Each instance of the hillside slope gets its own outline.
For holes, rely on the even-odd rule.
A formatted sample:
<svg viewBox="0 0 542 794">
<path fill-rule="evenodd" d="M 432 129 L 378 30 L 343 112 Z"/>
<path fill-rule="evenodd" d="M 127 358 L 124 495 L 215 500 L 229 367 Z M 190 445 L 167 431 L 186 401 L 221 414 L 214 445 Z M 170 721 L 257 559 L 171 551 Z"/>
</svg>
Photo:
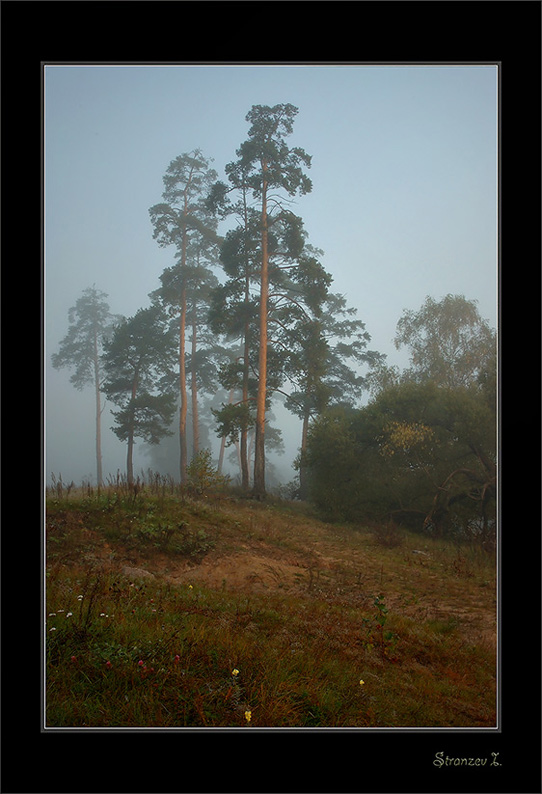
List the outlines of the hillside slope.
<svg viewBox="0 0 542 794">
<path fill-rule="evenodd" d="M 114 645 L 123 673 L 122 692 L 135 686 L 132 667 L 140 650 L 133 640 L 136 630 L 156 639 L 156 608 L 149 603 L 160 604 L 162 633 L 166 624 L 188 654 L 193 678 L 181 705 L 169 690 L 173 674 L 162 658 L 163 677 L 154 707 L 135 714 L 123 703 L 114 711 L 102 704 L 83 719 L 79 709 L 48 705 L 50 724 L 125 724 L 287 727 L 452 726 L 494 727 L 496 723 L 496 576 L 494 560 L 481 550 L 457 547 L 441 540 L 323 523 L 301 506 L 288 503 L 260 503 L 239 499 L 204 500 L 152 494 L 120 495 L 109 492 L 98 496 L 70 495 L 68 499 L 49 498 L 47 508 L 48 615 L 70 609 L 75 617 L 75 589 L 94 592 L 94 606 L 86 613 L 79 608 L 78 629 L 50 625 L 52 683 L 68 657 L 85 657 L 87 679 L 102 683 L 104 657 Z M 105 651 L 99 615 L 115 612 L 115 625 L 109 624 Z M 243 697 L 237 691 L 241 679 L 231 680 L 232 670 L 242 666 Z M 65 652 L 58 645 L 63 635 Z M 209 684 L 209 676 L 222 684 Z"/>
</svg>

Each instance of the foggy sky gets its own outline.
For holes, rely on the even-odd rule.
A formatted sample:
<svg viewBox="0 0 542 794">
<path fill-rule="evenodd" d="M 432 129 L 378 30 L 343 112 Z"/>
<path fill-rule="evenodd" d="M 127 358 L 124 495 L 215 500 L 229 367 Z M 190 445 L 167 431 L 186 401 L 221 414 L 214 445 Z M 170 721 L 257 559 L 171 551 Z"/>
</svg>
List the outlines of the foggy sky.
<svg viewBox="0 0 542 794">
<path fill-rule="evenodd" d="M 392 345 L 396 324 L 405 309 L 418 310 L 428 294 L 438 300 L 450 292 L 477 301 L 481 316 L 496 328 L 498 263 L 497 228 L 497 84 L 496 66 L 54 66 L 45 66 L 44 124 L 45 190 L 45 475 L 61 473 L 66 482 L 95 477 L 94 403 L 92 387 L 80 393 L 69 383 L 70 370 L 54 371 L 49 361 L 68 329 L 68 312 L 88 286 L 107 293 L 111 313 L 130 316 L 149 303 L 148 293 L 157 288 L 162 270 L 174 264 L 174 247 L 161 249 L 153 239 L 148 208 L 161 201 L 163 175 L 172 158 L 199 147 L 225 182 L 224 166 L 236 158 L 235 151 L 248 135 L 247 113 L 253 104 L 293 103 L 299 110 L 288 145 L 301 147 L 312 156 L 312 194 L 297 198 L 293 210 L 302 217 L 311 244 L 324 250 L 323 265 L 335 278 L 330 290 L 344 294 L 372 337 L 368 347 L 388 355 L 388 364 L 408 365 L 407 354 Z M 109 429 L 113 421 L 105 411 L 103 422 L 103 475 L 125 469 L 126 450 Z M 285 434 L 284 481 L 294 476 L 289 466 L 300 442 L 300 424 L 292 417 Z M 151 465 L 149 458 L 134 457 L 134 470 Z"/>
</svg>

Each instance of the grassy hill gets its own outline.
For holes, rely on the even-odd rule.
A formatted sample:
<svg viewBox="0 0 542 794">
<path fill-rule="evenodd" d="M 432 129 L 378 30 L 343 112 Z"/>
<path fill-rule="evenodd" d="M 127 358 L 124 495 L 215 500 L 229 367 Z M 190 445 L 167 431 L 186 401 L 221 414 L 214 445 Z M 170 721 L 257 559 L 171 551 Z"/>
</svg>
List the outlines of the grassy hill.
<svg viewBox="0 0 542 794">
<path fill-rule="evenodd" d="M 213 499 L 183 496 L 164 483 L 130 490 L 119 485 L 95 491 L 58 488 L 48 493 L 46 509 L 46 725 L 52 727 L 235 727 L 249 730 L 261 727 L 494 727 L 496 723 L 496 574 L 494 557 L 478 549 L 389 529 L 330 525 L 315 518 L 306 506 L 287 502 L 258 503 L 231 495 Z"/>
</svg>

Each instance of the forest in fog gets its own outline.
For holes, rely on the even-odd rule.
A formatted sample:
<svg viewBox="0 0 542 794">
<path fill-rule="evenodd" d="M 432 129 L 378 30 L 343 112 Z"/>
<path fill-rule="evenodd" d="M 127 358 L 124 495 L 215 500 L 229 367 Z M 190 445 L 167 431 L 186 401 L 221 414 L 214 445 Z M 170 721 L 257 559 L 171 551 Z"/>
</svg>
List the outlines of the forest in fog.
<svg viewBox="0 0 542 794">
<path fill-rule="evenodd" d="M 148 209 L 155 244 L 171 252 L 171 265 L 164 269 L 146 304 L 128 318 L 114 313 L 107 294 L 95 284 L 85 289 L 69 313 L 67 331 L 51 361 L 56 369 L 69 368 L 74 388 L 95 390 L 96 482 L 100 485 L 111 473 L 102 471 L 101 435 L 112 432 L 126 447 L 125 479 L 129 486 L 141 476 L 133 464 L 135 443 L 148 446 L 150 469 L 186 486 L 197 477 L 223 478 L 225 472 L 241 490 L 261 500 L 275 483 L 268 456 L 283 447 L 281 422 L 276 417 L 286 410 L 297 418 L 300 430 L 292 479 L 281 492 L 292 498 L 310 499 L 325 513 L 347 519 L 389 516 L 426 525 L 459 526 L 488 536 L 493 525 L 495 498 L 496 334 L 465 295 L 427 296 L 422 306 L 405 310 L 396 325 L 395 345 L 408 351 L 410 366 L 403 369 L 387 365 L 385 355 L 371 348 L 371 337 L 357 311 L 335 287 L 333 277 L 323 266 L 318 240 L 310 240 L 295 200 L 312 192 L 310 153 L 289 143 L 298 109 L 291 104 L 253 105 L 246 117 L 247 135 L 225 167 L 223 181 L 200 148 L 177 155 L 164 172 L 162 198 Z M 101 426 L 106 401 L 114 421 L 112 428 Z"/>
</svg>

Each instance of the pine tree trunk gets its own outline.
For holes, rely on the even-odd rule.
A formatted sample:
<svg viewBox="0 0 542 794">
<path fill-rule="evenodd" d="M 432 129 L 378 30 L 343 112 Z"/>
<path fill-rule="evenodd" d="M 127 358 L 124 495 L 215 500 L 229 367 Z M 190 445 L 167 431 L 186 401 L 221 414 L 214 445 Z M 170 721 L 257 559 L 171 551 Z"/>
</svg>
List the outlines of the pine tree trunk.
<svg viewBox="0 0 542 794">
<path fill-rule="evenodd" d="M 222 473 L 223 461 L 224 460 L 225 444 L 226 440 L 224 435 L 221 439 L 221 442 L 218 463 L 217 470 L 219 474 Z"/>
<path fill-rule="evenodd" d="M 179 360 L 180 382 L 180 405 L 179 428 L 180 452 L 180 480 L 181 484 L 185 484 L 187 480 L 187 440 L 186 436 L 187 414 L 187 399 L 186 378 L 185 355 L 186 312 L 186 290 L 183 285 L 181 297 L 181 307 L 179 341 Z"/>
<path fill-rule="evenodd" d="M 186 435 L 187 415 L 187 399 L 185 353 L 186 319 L 186 260 L 187 238 L 186 218 L 188 211 L 187 184 L 184 194 L 184 201 L 183 214 L 184 226 L 182 232 L 181 265 L 181 273 L 182 281 L 180 305 L 179 361 L 180 383 L 180 406 L 179 429 L 180 453 L 180 482 L 183 486 L 187 481 L 187 439 Z"/>
<path fill-rule="evenodd" d="M 99 365 L 98 342 L 97 335 L 95 332 L 94 337 L 94 364 L 95 386 L 96 416 L 96 456 L 97 478 L 97 485 L 99 489 L 103 482 L 102 462 L 101 441 L 101 413 L 100 380 Z"/>
<path fill-rule="evenodd" d="M 132 384 L 131 400 L 132 406 L 132 414 L 128 434 L 127 461 L 127 479 L 128 485 L 133 485 L 133 455 L 134 441 L 135 419 L 135 414 L 134 403 L 137 393 L 139 378 L 139 367 L 136 367 Z"/>
<path fill-rule="evenodd" d="M 267 167 L 264 160 L 263 166 L 264 178 L 262 196 L 262 255 L 260 305 L 259 373 L 257 401 L 254 476 L 253 494 L 257 498 L 263 498 L 265 494 L 265 426 L 267 373 L 267 322 L 268 300 L 268 278 L 267 195 L 267 183 L 265 177 Z"/>
<path fill-rule="evenodd" d="M 302 434 L 299 475 L 300 481 L 299 498 L 302 500 L 306 500 L 308 493 L 307 475 L 305 459 L 307 446 L 307 442 L 309 419 L 309 415 L 306 411 L 303 417 Z"/>
<path fill-rule="evenodd" d="M 244 427 L 241 432 L 240 445 L 240 459 L 241 473 L 242 487 L 246 492 L 249 488 L 250 482 L 248 459 L 248 430 Z"/>
<path fill-rule="evenodd" d="M 248 457 L 248 416 L 249 394 L 250 344 L 249 340 L 250 326 L 248 319 L 248 315 L 250 299 L 250 263 L 248 253 L 248 216 L 246 198 L 246 190 L 243 190 L 244 224 L 245 238 L 245 291 L 244 298 L 246 314 L 244 329 L 243 364 L 243 372 L 242 395 L 243 404 L 247 411 L 247 419 L 243 424 L 241 429 L 240 446 L 240 456 L 241 476 L 242 486 L 243 490 L 248 491 L 250 486 L 250 477 Z"/>
<path fill-rule="evenodd" d="M 199 452 L 199 416 L 198 411 L 197 388 L 196 368 L 195 365 L 197 349 L 197 326 L 196 311 L 194 306 L 192 318 L 192 334 L 191 357 L 192 362 L 191 369 L 191 388 L 192 410 L 193 438 L 193 448 L 192 453 L 193 457 L 197 456 Z"/>
<path fill-rule="evenodd" d="M 127 458 L 127 481 L 128 485 L 133 485 L 133 455 L 134 439 L 134 435 L 131 429 L 128 437 Z"/>
<path fill-rule="evenodd" d="M 224 457 L 226 444 L 226 436 L 221 436 L 221 443 L 219 455 L 218 466 L 218 472 L 221 473 L 222 471 Z M 229 395 L 228 404 L 231 404 L 233 401 L 233 396 L 234 392 L 231 388 Z"/>
<path fill-rule="evenodd" d="M 240 458 L 241 470 L 242 488 L 246 491 L 249 489 L 250 481 L 248 459 L 248 418 L 241 428 L 240 449 Z M 249 404 L 248 384 L 249 376 L 249 354 L 248 331 L 248 322 L 245 327 L 244 355 L 243 356 L 243 379 L 242 400 L 245 407 Z"/>
</svg>

